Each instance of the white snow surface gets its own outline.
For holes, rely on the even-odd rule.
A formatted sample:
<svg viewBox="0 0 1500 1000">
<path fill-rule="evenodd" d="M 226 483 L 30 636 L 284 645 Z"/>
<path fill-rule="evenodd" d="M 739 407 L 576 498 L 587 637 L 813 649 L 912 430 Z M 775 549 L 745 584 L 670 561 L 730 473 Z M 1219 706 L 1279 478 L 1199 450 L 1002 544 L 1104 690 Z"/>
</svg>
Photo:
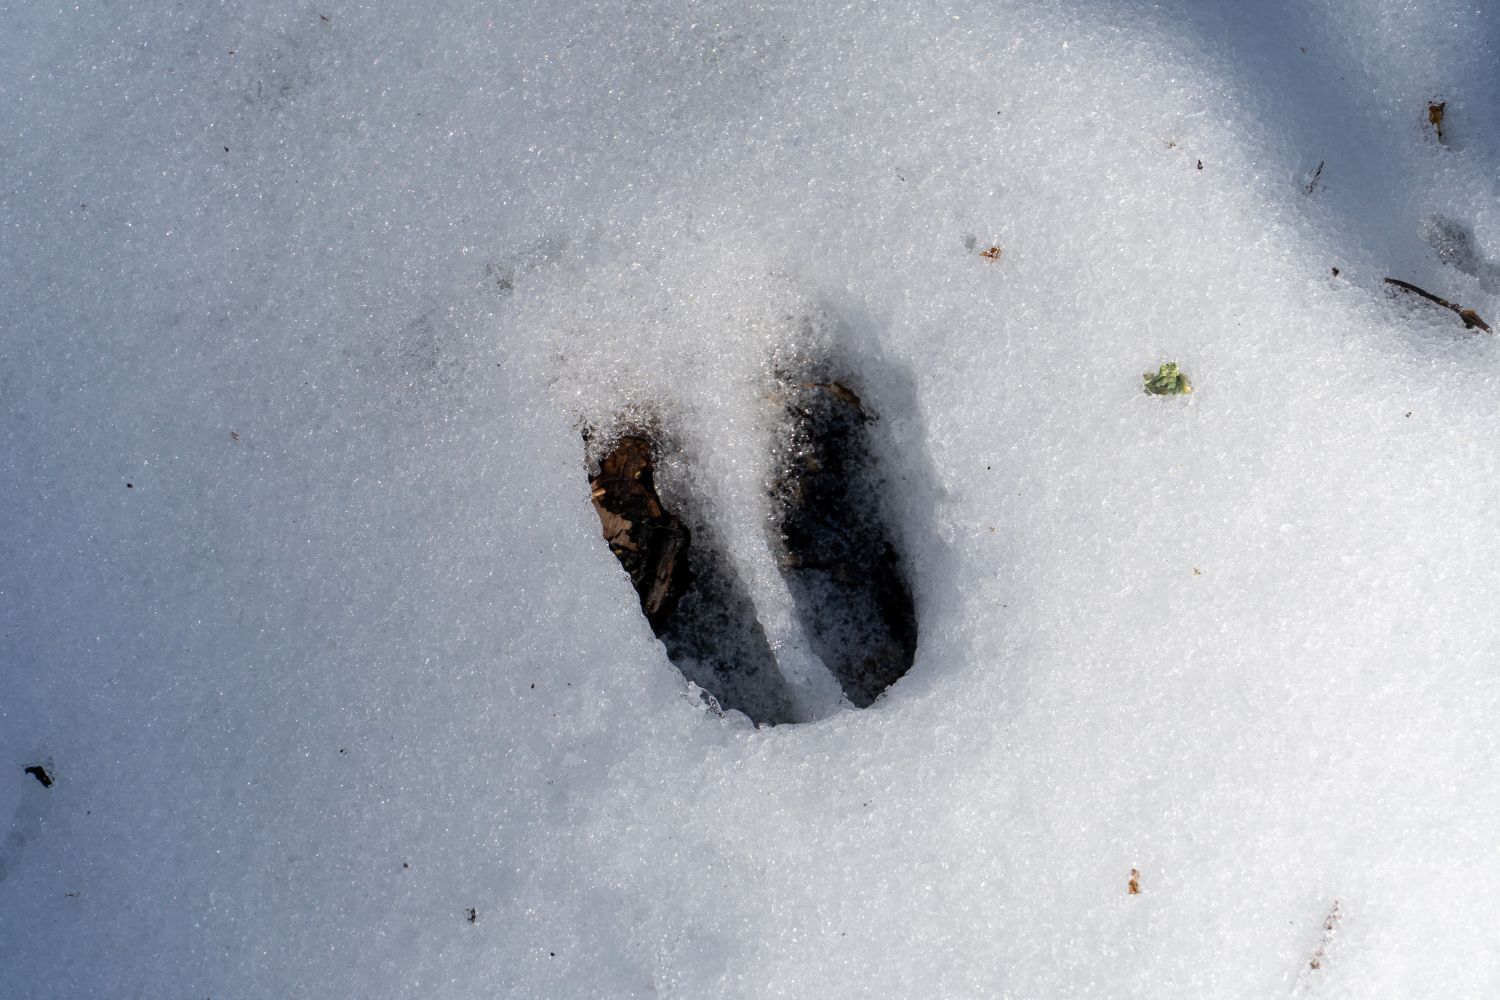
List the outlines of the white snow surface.
<svg viewBox="0 0 1500 1000">
<path fill-rule="evenodd" d="M 1495 338 L 1381 281 L 1395 275 L 1500 322 L 1500 8 L 1477 0 L 849 2 L 58 3 L 0 1 L 0 994 L 8 998 L 1479 997 L 1500 995 L 1500 355 Z M 912 671 L 866 711 L 834 703 L 765 542 L 770 366 L 808 336 L 838 339 L 855 365 L 891 481 L 885 503 L 914 581 L 922 639 Z M 727 540 L 807 721 L 764 729 L 706 709 L 655 640 L 591 510 L 579 428 L 625 409 L 653 412 L 682 442 L 677 465 Z M 1191 397 L 1148 397 L 1140 373 L 1177 360 L 1198 388 Z M 1446 100 L 1442 144 L 1426 109 Z"/>
</svg>

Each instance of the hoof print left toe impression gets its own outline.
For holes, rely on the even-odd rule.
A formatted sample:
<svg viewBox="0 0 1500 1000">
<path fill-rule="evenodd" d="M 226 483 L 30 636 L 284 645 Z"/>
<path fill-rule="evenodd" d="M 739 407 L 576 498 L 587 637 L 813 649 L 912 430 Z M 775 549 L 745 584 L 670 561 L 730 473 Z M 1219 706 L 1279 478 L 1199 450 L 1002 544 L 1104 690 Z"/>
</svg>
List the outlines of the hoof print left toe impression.
<svg viewBox="0 0 1500 1000">
<path fill-rule="evenodd" d="M 682 517 L 667 508 L 656 488 L 657 439 L 655 435 L 634 431 L 620 436 L 600 459 L 590 481 L 592 498 L 605 540 L 632 581 L 645 617 L 679 671 L 702 689 L 722 708 L 740 711 L 758 724 L 775 724 L 792 720 L 791 701 L 752 602 L 728 555 L 700 511 L 687 504 Z"/>
</svg>

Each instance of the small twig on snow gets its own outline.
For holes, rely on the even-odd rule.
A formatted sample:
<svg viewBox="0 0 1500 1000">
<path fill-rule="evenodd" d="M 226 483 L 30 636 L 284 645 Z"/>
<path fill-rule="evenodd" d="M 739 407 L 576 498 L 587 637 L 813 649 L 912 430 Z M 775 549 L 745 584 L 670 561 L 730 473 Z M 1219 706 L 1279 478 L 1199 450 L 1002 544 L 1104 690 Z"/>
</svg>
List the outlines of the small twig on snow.
<svg viewBox="0 0 1500 1000">
<path fill-rule="evenodd" d="M 1493 332 L 1488 324 L 1472 309 L 1466 309 L 1455 303 L 1450 302 L 1419 287 L 1399 279 L 1387 277 L 1383 280 L 1389 284 L 1418 295 L 1457 314 L 1463 322 L 1466 328 L 1478 327 L 1486 332 Z"/>
<path fill-rule="evenodd" d="M 1314 192 L 1318 184 L 1325 165 L 1325 161 L 1320 161 L 1305 188 L 1305 193 L 1310 195 Z"/>
</svg>

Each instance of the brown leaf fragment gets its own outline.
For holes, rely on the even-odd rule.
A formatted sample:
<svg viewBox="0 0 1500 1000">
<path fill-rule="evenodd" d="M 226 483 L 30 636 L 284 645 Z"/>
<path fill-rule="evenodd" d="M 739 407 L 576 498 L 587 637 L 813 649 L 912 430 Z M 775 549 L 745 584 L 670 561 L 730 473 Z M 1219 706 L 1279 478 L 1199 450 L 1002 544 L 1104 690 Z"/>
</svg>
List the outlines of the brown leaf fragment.
<svg viewBox="0 0 1500 1000">
<path fill-rule="evenodd" d="M 1472 328 L 1477 327 L 1487 332 L 1492 332 L 1488 324 L 1472 309 L 1459 309 L 1458 314 L 1465 324 L 1466 328 Z"/>
<path fill-rule="evenodd" d="M 988 260 L 995 261 L 1001 258 L 1003 251 L 1001 247 L 993 245 L 986 250 L 980 253 L 980 256 Z"/>
<path fill-rule="evenodd" d="M 596 510 L 600 518 L 603 536 L 612 548 L 618 548 L 630 551 L 638 551 L 638 546 L 632 541 L 630 534 L 633 527 L 633 522 L 610 511 L 596 505 Z"/>
<path fill-rule="evenodd" d="M 1132 895 L 1140 894 L 1141 890 L 1140 881 L 1141 874 L 1139 870 L 1133 868 L 1130 872 L 1130 878 L 1128 884 L 1128 893 Z"/>
<path fill-rule="evenodd" d="M 600 520 L 602 535 L 627 573 L 641 601 L 642 610 L 655 631 L 660 632 L 686 590 L 690 579 L 687 555 L 691 534 L 681 520 L 664 509 L 653 483 L 654 456 L 651 440 L 636 433 L 620 437 L 613 449 L 600 460 L 598 471 L 590 480 L 591 499 Z"/>
<path fill-rule="evenodd" d="M 1443 128 L 1446 100 L 1437 102 L 1430 102 L 1428 106 L 1428 121 L 1433 127 L 1439 144 L 1446 144 Z"/>
</svg>

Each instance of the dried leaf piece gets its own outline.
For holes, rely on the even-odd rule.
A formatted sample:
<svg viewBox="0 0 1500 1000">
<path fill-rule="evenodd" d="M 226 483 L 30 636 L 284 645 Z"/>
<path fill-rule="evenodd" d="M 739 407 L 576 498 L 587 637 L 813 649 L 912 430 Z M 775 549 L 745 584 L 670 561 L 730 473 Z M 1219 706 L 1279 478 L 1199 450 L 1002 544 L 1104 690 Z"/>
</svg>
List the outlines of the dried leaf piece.
<svg viewBox="0 0 1500 1000">
<path fill-rule="evenodd" d="M 1145 393 L 1155 395 L 1166 395 L 1189 394 L 1194 390 L 1185 374 L 1180 371 L 1177 362 L 1167 362 L 1159 366 L 1158 372 L 1154 375 L 1148 372 L 1143 375 Z"/>
<path fill-rule="evenodd" d="M 663 509 L 653 483 L 654 456 L 651 442 L 644 436 L 625 434 L 599 463 L 599 471 L 591 480 L 591 498 L 600 519 L 602 535 L 625 568 L 641 600 L 642 609 L 653 628 L 659 631 L 678 603 L 689 582 L 688 558 L 689 531 L 679 518 Z"/>
<path fill-rule="evenodd" d="M 988 260 L 995 261 L 1000 259 L 1003 252 L 1001 247 L 993 245 L 986 250 L 980 253 L 980 256 Z"/>
<path fill-rule="evenodd" d="M 1129 894 L 1134 895 L 1140 894 L 1141 890 L 1140 881 L 1141 874 L 1139 870 L 1132 868 L 1130 874 L 1130 878 L 1128 884 L 1128 890 Z"/>
<path fill-rule="evenodd" d="M 1472 309 L 1468 309 L 1442 298 L 1408 282 L 1387 276 L 1384 282 L 1417 295 L 1452 311 L 1460 317 L 1467 329 L 1478 327 L 1486 332 L 1493 332 L 1488 324 Z"/>
<path fill-rule="evenodd" d="M 1428 120 L 1435 130 L 1436 136 L 1440 144 L 1446 144 L 1443 128 L 1446 101 L 1428 103 Z"/>
<path fill-rule="evenodd" d="M 1464 322 L 1466 328 L 1472 328 L 1477 327 L 1487 332 L 1492 332 L 1488 324 L 1480 318 L 1474 310 L 1470 309 L 1459 309 L 1458 314 Z"/>
</svg>

